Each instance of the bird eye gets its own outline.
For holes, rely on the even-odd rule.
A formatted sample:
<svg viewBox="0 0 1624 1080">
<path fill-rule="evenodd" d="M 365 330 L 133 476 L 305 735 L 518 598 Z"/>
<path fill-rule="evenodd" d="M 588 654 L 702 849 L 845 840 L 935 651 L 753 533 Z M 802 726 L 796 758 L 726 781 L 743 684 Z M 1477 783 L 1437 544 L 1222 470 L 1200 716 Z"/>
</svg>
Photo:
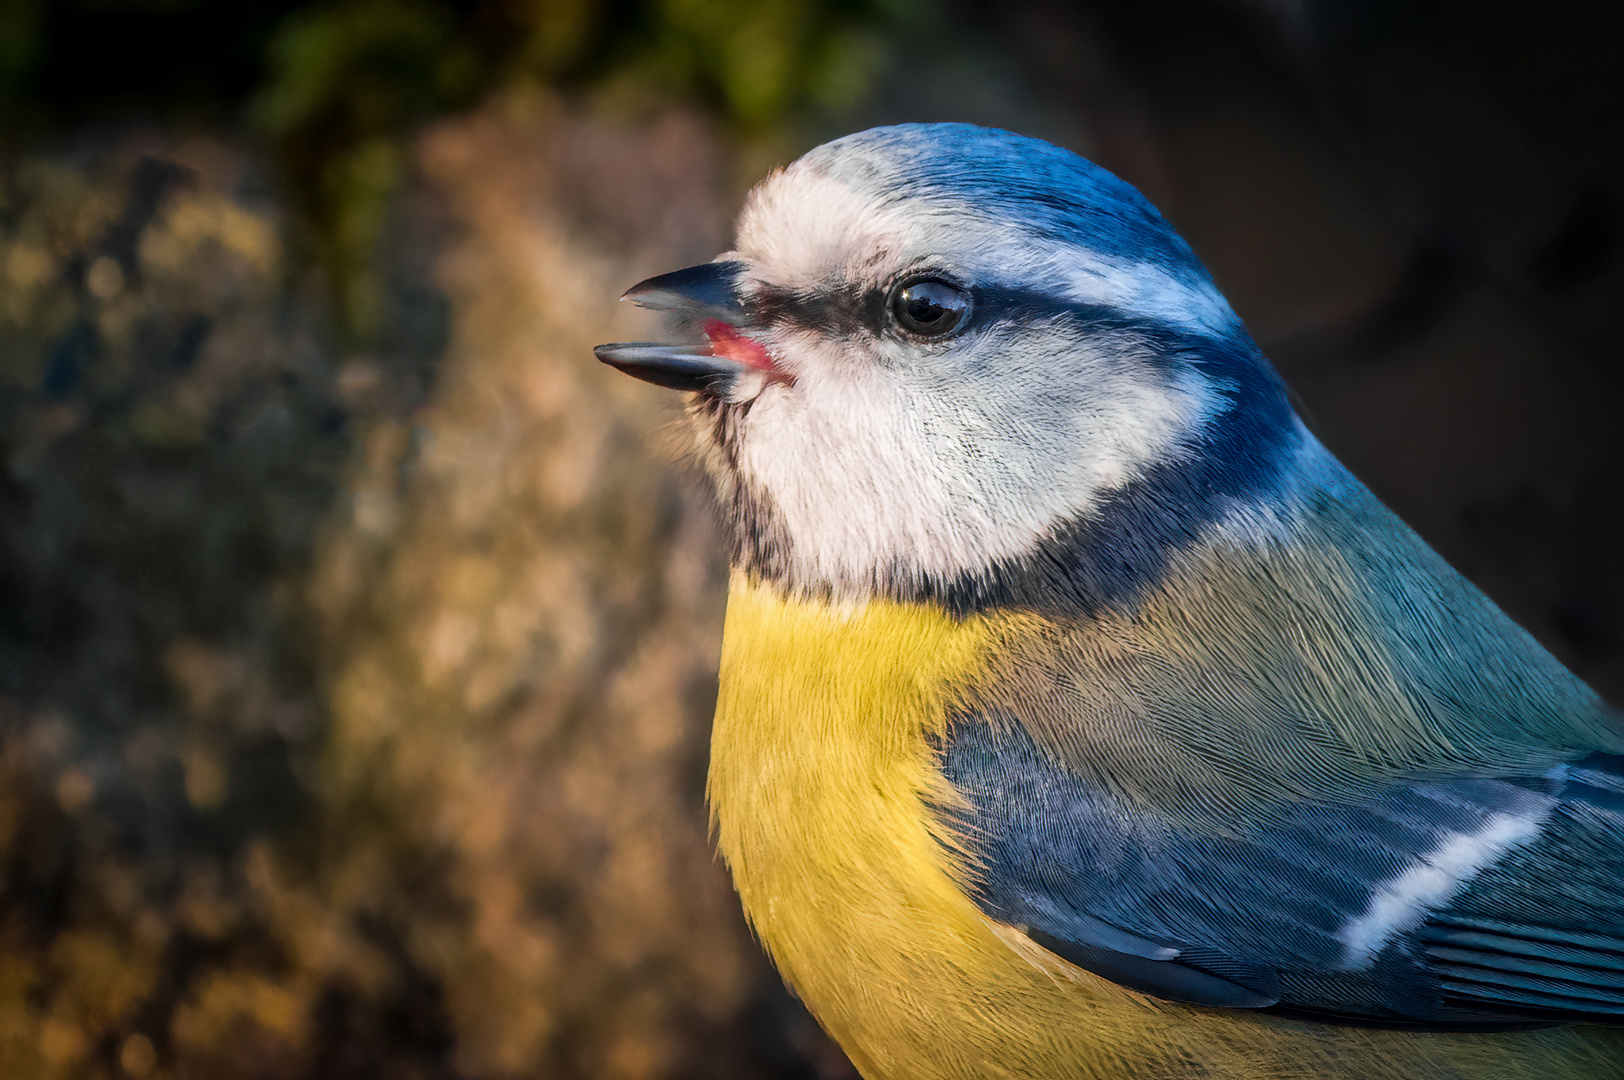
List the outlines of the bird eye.
<svg viewBox="0 0 1624 1080">
<path fill-rule="evenodd" d="M 920 278 L 902 282 L 893 290 L 890 300 L 891 311 L 902 328 L 914 334 L 927 337 L 941 337 L 959 329 L 967 320 L 970 308 L 970 296 L 962 288 L 935 278 Z"/>
</svg>

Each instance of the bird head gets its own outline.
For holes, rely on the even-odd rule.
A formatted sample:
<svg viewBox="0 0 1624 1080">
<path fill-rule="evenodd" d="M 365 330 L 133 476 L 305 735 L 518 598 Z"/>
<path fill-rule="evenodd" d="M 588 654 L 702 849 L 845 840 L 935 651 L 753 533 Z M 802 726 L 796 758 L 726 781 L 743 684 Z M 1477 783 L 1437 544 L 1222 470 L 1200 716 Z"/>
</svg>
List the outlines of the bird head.
<svg viewBox="0 0 1624 1080">
<path fill-rule="evenodd" d="M 1133 187 L 1068 151 L 1034 139 L 965 124 L 876 128 L 823 145 L 758 184 L 741 212 L 734 249 L 705 264 L 650 279 L 628 290 L 626 300 L 674 315 L 688 343 L 601 345 L 599 359 L 641 379 L 694 393 L 691 412 L 734 525 L 736 565 L 793 591 L 847 598 L 940 599 L 958 607 L 1057 593 L 1088 603 L 1108 602 L 1164 563 L 1169 552 L 1272 493 L 1301 432 L 1278 382 L 1192 250 Z"/>
</svg>

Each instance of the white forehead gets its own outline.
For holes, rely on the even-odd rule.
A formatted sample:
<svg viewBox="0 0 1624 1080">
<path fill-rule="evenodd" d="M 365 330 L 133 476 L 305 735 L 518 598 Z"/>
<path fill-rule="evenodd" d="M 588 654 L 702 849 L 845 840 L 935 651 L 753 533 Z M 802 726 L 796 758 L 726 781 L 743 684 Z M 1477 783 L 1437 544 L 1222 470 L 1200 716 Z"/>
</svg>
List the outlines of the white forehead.
<svg viewBox="0 0 1624 1080">
<path fill-rule="evenodd" d="M 750 266 L 746 276 L 765 284 L 810 294 L 844 281 L 880 286 L 918 266 L 954 272 L 974 284 L 1020 285 L 1059 300 L 1100 306 L 1198 331 L 1223 332 L 1239 325 L 1228 303 L 1204 274 L 1194 280 L 1150 262 L 1131 261 L 1077 244 L 1068 244 L 1032 234 L 1021 222 L 995 218 L 970 201 L 945 194 L 904 199 L 861 188 L 804 159 L 769 176 L 753 190 L 739 218 L 735 253 Z"/>
<path fill-rule="evenodd" d="M 736 249 L 760 276 L 771 275 L 772 285 L 810 292 L 865 266 L 880 272 L 894 272 L 917 244 L 918 223 L 908 222 L 896 207 L 863 195 L 844 182 L 800 161 L 774 173 L 755 187 L 742 210 L 737 227 Z"/>
</svg>

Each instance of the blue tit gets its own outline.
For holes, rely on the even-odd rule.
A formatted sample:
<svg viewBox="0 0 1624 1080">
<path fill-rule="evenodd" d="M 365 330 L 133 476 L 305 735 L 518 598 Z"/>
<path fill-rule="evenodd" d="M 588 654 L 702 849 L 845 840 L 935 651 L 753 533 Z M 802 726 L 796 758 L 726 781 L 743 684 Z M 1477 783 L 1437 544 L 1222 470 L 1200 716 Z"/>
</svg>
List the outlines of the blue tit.
<svg viewBox="0 0 1624 1080">
<path fill-rule="evenodd" d="M 1624 1070 L 1624 722 L 1394 516 L 1307 432 L 1273 371 L 1191 250 L 1136 189 L 1046 142 L 966 125 L 910 125 L 872 130 L 824 145 L 761 182 L 743 208 L 733 252 L 634 286 L 627 298 L 676 317 L 678 342 L 602 345 L 597 356 L 631 375 L 682 391 L 732 531 L 732 565 L 708 786 L 717 836 L 750 920 L 783 975 L 869 1080 L 1132 1078 L 1143 1080 L 1602 1080 Z"/>
</svg>

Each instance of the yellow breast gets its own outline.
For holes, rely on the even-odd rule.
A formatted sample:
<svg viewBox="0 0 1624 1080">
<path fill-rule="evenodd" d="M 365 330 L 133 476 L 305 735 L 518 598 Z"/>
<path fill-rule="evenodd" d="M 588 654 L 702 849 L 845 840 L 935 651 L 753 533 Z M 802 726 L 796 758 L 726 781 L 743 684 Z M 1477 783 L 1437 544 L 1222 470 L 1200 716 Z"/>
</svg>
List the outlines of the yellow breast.
<svg viewBox="0 0 1624 1080">
<path fill-rule="evenodd" d="M 935 606 L 876 601 L 855 608 L 783 597 L 736 574 L 729 601 L 708 786 L 717 835 L 749 918 L 784 975 L 869 1080 L 969 1080 L 982 1077 L 1249 1080 L 1300 1078 L 1445 1080 L 1624 1076 L 1616 1041 L 1579 1029 L 1450 1036 L 1309 1025 L 1245 1012 L 1190 1008 L 1154 1001 L 1087 974 L 983 917 L 962 887 L 974 874 L 973 862 L 955 837 L 942 834 L 928 806 L 954 799 L 936 768 L 930 740 L 979 674 L 996 668 L 1005 643 L 1041 629 L 1025 616 L 952 618 Z"/>
</svg>

